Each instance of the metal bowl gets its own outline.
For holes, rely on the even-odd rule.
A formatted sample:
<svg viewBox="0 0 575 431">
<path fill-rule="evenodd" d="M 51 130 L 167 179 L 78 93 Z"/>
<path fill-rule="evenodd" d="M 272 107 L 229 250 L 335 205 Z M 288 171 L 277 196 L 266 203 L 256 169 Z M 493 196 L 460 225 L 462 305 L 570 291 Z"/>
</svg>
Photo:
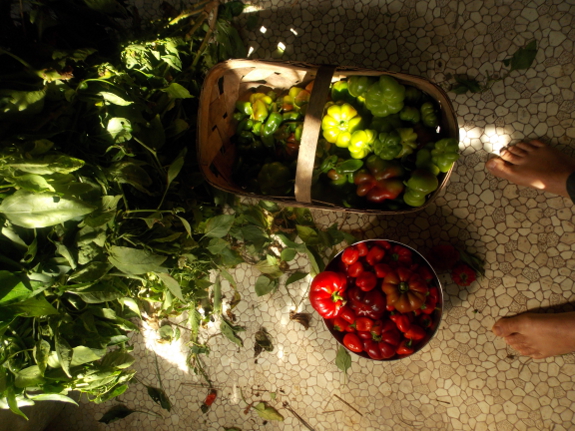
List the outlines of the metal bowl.
<svg viewBox="0 0 575 431">
<path fill-rule="evenodd" d="M 384 239 L 370 239 L 357 242 L 351 245 L 362 243 L 370 243 L 382 241 L 386 241 L 393 245 L 397 244 L 407 248 L 412 251 L 414 261 L 422 265 L 426 265 L 434 277 L 432 281 L 428 283 L 431 286 L 435 286 L 438 288 L 439 296 L 437 307 L 430 316 L 432 320 L 432 330 L 427 332 L 426 337 L 418 341 L 413 352 L 408 355 L 396 355 L 391 358 L 378 360 L 372 358 L 365 352 L 354 352 L 346 348 L 349 352 L 367 359 L 378 361 L 396 361 L 415 354 L 428 344 L 431 339 L 435 336 L 442 320 L 442 314 L 444 302 L 444 297 L 441 284 L 436 272 L 423 255 L 412 247 L 403 243 L 394 240 Z M 333 336 L 341 345 L 345 347 L 343 343 L 344 332 L 337 331 L 333 329 L 333 319 L 323 319 L 327 328 Z M 335 256 L 330 263 L 326 266 L 325 270 L 339 272 L 342 264 L 341 259 L 342 251 Z"/>
</svg>

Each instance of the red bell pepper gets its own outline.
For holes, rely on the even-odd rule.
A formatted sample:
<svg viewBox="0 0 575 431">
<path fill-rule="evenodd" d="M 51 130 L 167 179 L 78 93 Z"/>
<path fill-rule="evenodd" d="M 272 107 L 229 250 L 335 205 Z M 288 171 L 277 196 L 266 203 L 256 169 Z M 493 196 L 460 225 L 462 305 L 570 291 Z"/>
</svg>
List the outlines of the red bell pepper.
<svg viewBox="0 0 575 431">
<path fill-rule="evenodd" d="M 431 295 L 427 295 L 425 302 L 421 307 L 421 311 L 426 314 L 432 314 L 434 310 L 435 310 L 437 305 L 437 298 Z"/>
<path fill-rule="evenodd" d="M 362 242 L 355 244 L 356 249 L 357 248 L 360 257 L 365 257 L 368 253 L 369 250 L 366 243 L 365 242 Z"/>
<path fill-rule="evenodd" d="M 350 265 L 354 264 L 359 258 L 359 252 L 356 247 L 352 246 L 348 246 L 343 252 L 341 256 L 341 258 L 342 262 L 349 266 Z"/>
<path fill-rule="evenodd" d="M 312 307 L 324 318 L 328 319 L 337 317 L 345 304 L 344 293 L 347 287 L 347 280 L 345 275 L 331 271 L 324 271 L 317 275 L 313 280 L 311 284 L 309 296 Z"/>
<path fill-rule="evenodd" d="M 426 334 L 425 330 L 421 327 L 415 324 L 411 324 L 407 332 L 403 333 L 406 338 L 418 341 L 424 338 Z"/>
<path fill-rule="evenodd" d="M 464 263 L 460 263 L 455 267 L 452 270 L 451 276 L 454 282 L 459 286 L 468 286 L 476 280 L 476 273 L 471 267 Z"/>
<path fill-rule="evenodd" d="M 408 355 L 414 352 L 413 341 L 413 340 L 408 339 L 404 339 L 400 344 L 397 349 L 397 354 L 400 355 Z"/>
<path fill-rule="evenodd" d="M 409 329 L 411 325 L 410 315 L 406 314 L 395 313 L 390 316 L 391 321 L 393 321 L 398 329 L 403 333 L 407 332 Z"/>
<path fill-rule="evenodd" d="M 357 261 L 351 265 L 347 268 L 347 275 L 355 278 L 359 276 L 360 274 L 364 272 L 364 268 L 362 263 L 360 262 L 362 261 Z"/>
<path fill-rule="evenodd" d="M 338 316 L 339 317 L 340 317 L 351 325 L 355 324 L 356 318 L 357 318 L 355 312 L 350 308 L 351 307 L 347 304 L 342 307 Z"/>
<path fill-rule="evenodd" d="M 334 319 L 333 325 L 333 329 L 340 332 L 353 332 L 355 329 L 351 327 L 352 325 L 341 317 L 341 315 Z"/>
<path fill-rule="evenodd" d="M 381 248 L 376 245 L 369 250 L 369 251 L 366 257 L 365 258 L 367 262 L 368 263 L 372 266 L 374 266 L 378 263 L 383 259 L 385 255 L 385 251 Z"/>
<path fill-rule="evenodd" d="M 372 329 L 374 325 L 374 321 L 371 319 L 367 317 L 360 317 L 356 319 L 355 325 L 355 329 L 359 332 L 363 332 L 365 331 L 370 332 Z"/>
</svg>

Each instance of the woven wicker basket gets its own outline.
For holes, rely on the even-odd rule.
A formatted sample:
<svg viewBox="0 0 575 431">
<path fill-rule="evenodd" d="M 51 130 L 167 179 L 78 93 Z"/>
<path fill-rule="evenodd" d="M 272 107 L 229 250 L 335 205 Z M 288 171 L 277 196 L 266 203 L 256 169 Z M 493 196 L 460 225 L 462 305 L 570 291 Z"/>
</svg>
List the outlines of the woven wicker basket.
<svg viewBox="0 0 575 431">
<path fill-rule="evenodd" d="M 198 158 L 203 176 L 213 186 L 227 192 L 242 196 L 253 197 L 292 206 L 368 214 L 387 215 L 404 214 L 419 211 L 429 205 L 446 185 L 453 168 L 444 176 L 439 187 L 421 207 L 398 211 L 383 211 L 375 209 L 348 208 L 321 201 L 311 199 L 311 181 L 316 149 L 320 133 L 321 119 L 323 108 L 328 98 L 330 84 L 350 75 L 368 75 L 372 76 L 391 75 L 401 83 L 410 85 L 423 91 L 436 100 L 439 105 L 441 113 L 440 123 L 445 136 L 459 140 L 459 131 L 455 114 L 451 102 L 443 90 L 424 78 L 405 74 L 349 67 L 321 66 L 306 63 L 246 60 L 231 60 L 217 64 L 208 74 L 202 87 L 198 120 Z M 298 158 L 294 196 L 265 196 L 246 192 L 232 181 L 232 170 L 236 156 L 236 150 L 231 138 L 235 131 L 233 116 L 236 101 L 246 93 L 258 89 L 272 89 L 278 92 L 286 91 L 294 85 L 303 86 L 315 79 L 304 123 L 303 131 Z"/>
</svg>

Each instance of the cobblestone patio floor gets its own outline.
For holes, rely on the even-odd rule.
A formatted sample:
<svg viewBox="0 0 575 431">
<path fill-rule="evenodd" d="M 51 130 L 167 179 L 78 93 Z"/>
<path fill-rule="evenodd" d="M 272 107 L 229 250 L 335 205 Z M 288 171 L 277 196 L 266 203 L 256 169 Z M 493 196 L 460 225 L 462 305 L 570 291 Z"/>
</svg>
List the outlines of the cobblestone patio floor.
<svg viewBox="0 0 575 431">
<path fill-rule="evenodd" d="M 575 61 L 575 2 L 562 0 L 404 0 L 253 0 L 251 11 L 261 19 L 255 31 L 243 33 L 254 58 L 272 58 L 359 66 L 421 75 L 446 88 L 452 75 L 465 73 L 484 82 L 487 76 L 505 71 L 503 60 L 534 39 L 539 49 L 532 68 L 514 72 L 482 94 L 450 94 L 460 126 L 462 156 L 442 194 L 425 210 L 408 216 L 372 217 L 315 211 L 315 216 L 322 224 L 341 223 L 343 228 L 361 230 L 366 238 L 388 238 L 402 241 L 424 252 L 439 242 L 450 241 L 486 259 L 486 276 L 467 288 L 458 288 L 447 276 L 442 279 L 447 299 L 443 323 L 433 341 L 416 355 L 394 363 L 378 363 L 355 357 L 347 378 L 335 365 L 337 345 L 321 321 L 314 317 L 308 330 L 288 318 L 293 302 L 279 293 L 271 297 L 256 297 L 253 287 L 257 274 L 245 265 L 236 271 L 242 297 L 237 316 L 246 329 L 243 349 L 220 337 L 213 340 L 206 367 L 220 395 L 205 415 L 199 408 L 207 393 L 201 378 L 185 367 L 187 346 L 158 344 L 154 332 L 146 329 L 133 338 L 139 379 L 157 387 L 155 356 L 156 351 L 164 388 L 174 406 L 171 413 L 161 409 L 149 397 L 143 385 L 134 384 L 118 400 L 102 405 L 67 406 L 51 427 L 50 431 L 133 430 L 214 430 L 232 427 L 247 430 L 301 430 L 306 429 L 284 402 L 316 431 L 355 430 L 510 430 L 557 431 L 575 429 L 575 355 L 539 360 L 519 356 L 489 331 L 497 318 L 531 309 L 572 310 L 568 302 L 575 300 L 575 208 L 568 199 L 517 186 L 491 176 L 484 170 L 485 161 L 504 146 L 524 139 L 541 138 L 569 152 L 575 148 Z M 120 401 L 135 410 L 151 410 L 163 418 L 137 413 L 108 426 L 97 422 L 104 412 Z M 285 421 L 264 423 L 253 410 L 245 415 L 246 401 L 266 399 L 285 417 Z M 276 348 L 253 359 L 254 334 L 263 325 L 272 336 Z M 313 312 L 306 299 L 302 298 L 302 311 Z M 286 47 L 282 55 L 277 49 L 280 42 Z"/>
</svg>

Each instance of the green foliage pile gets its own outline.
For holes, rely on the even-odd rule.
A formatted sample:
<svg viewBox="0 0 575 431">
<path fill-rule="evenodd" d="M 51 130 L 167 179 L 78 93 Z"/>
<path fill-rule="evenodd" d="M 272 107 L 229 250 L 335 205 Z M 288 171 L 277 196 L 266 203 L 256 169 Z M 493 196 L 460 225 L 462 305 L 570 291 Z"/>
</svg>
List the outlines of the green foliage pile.
<svg viewBox="0 0 575 431">
<path fill-rule="evenodd" d="M 68 392 L 79 391 L 98 404 L 122 394 L 134 378 L 129 333 L 138 329 L 138 318 L 159 322 L 161 337 L 170 342 L 181 333 L 165 319 L 186 313 L 190 348 L 189 365 L 209 380 L 199 355 L 210 352 L 201 328 L 210 320 L 219 323 L 223 335 L 242 345 L 233 308 L 241 298 L 236 291 L 223 316 L 221 279 L 237 287 L 229 269 L 243 262 L 255 264 L 262 274 L 254 288 L 259 296 L 278 291 L 281 277 L 288 276 L 286 286 L 308 274 L 304 271 L 291 271 L 289 263 L 301 252 L 309 257 L 312 274 L 321 271 L 328 252 L 347 237 L 334 226 L 325 232 L 317 229 L 308 210 L 278 207 L 265 201 L 251 206 L 210 188 L 202 179 L 195 157 L 195 129 L 201 83 L 210 67 L 223 60 L 247 55 L 233 22 L 245 6 L 240 2 L 203 1 L 184 11 L 163 3 L 163 18 L 143 23 L 135 9 L 115 0 L 38 0 L 30 3 L 0 0 L 0 385 L 0 406 L 25 417 L 20 408 L 40 400 L 73 401 Z"/>
</svg>

